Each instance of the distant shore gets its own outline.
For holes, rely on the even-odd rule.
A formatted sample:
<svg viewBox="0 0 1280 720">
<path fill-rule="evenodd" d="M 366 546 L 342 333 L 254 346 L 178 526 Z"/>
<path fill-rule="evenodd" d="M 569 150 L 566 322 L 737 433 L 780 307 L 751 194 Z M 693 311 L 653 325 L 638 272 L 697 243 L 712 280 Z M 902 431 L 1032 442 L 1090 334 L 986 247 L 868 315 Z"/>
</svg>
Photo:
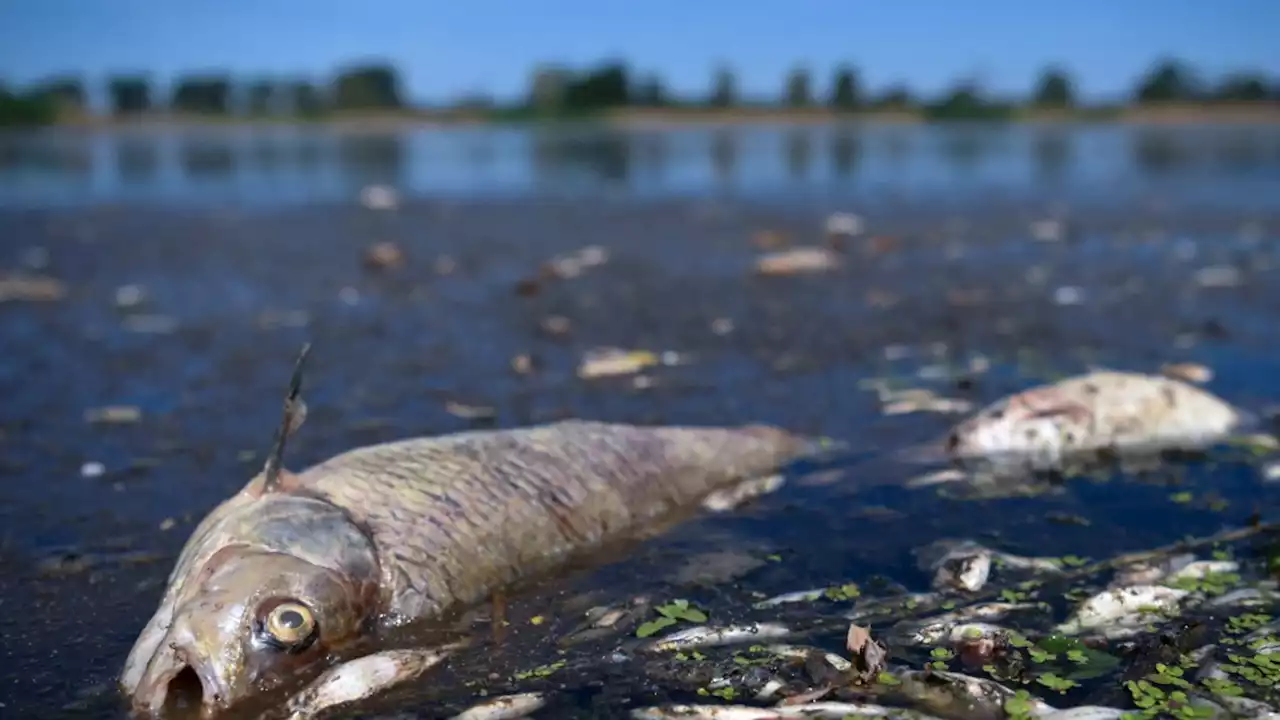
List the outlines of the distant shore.
<svg viewBox="0 0 1280 720">
<path fill-rule="evenodd" d="M 875 110 L 840 112 L 825 108 L 802 109 L 742 107 L 722 110 L 703 108 L 628 108 L 575 117 L 543 117 L 483 110 L 442 110 L 416 109 L 392 112 L 337 112 L 314 118 L 178 115 L 164 112 L 122 117 L 99 115 L 85 115 L 62 118 L 54 127 L 88 129 L 150 129 L 180 127 L 200 127 L 308 125 L 353 131 L 410 129 L 414 128 L 530 124 L 550 125 L 582 122 L 630 128 L 673 128 L 695 126 L 735 126 L 759 124 L 819 125 L 840 122 L 886 124 L 913 124 L 931 122 L 965 122 L 964 118 L 937 120 L 928 118 L 923 110 Z M 1083 123 L 1184 124 L 1203 123 L 1280 124 L 1280 102 L 1230 105 L 1174 105 L 1150 107 L 1096 108 L 1069 110 L 1020 109 L 1007 116 L 986 121 L 1000 123 Z"/>
</svg>

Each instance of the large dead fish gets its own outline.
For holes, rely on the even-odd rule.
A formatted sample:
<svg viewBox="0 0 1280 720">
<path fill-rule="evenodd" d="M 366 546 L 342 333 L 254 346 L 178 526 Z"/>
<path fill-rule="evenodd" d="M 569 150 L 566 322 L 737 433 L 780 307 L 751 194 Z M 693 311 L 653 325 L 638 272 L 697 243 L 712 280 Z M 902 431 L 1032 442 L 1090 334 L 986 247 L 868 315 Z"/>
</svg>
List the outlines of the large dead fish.
<svg viewBox="0 0 1280 720">
<path fill-rule="evenodd" d="M 901 455 L 908 460 L 948 461 L 967 468 L 1003 473 L 1059 471 L 1077 461 L 1088 465 L 1126 454 L 1139 455 L 1167 450 L 1200 450 L 1259 425 L 1258 417 L 1190 384 L 1164 376 L 1105 370 L 1068 378 L 1052 384 L 1035 387 L 994 402 L 954 427 L 942 443 L 909 449 Z"/>
<path fill-rule="evenodd" d="M 298 396 L 305 348 L 295 371 L 282 425 L 264 471 L 215 509 L 196 528 L 179 557 L 159 607 L 134 644 L 119 682 L 138 714 L 159 714 L 185 683 L 207 716 L 281 685 L 293 685 L 315 676 L 352 648 L 387 629 L 485 599 L 497 589 L 552 569 L 592 549 L 660 525 L 713 493 L 768 474 L 815 447 L 807 440 L 766 425 L 734 428 L 643 427 L 576 420 L 503 431 L 478 431 L 385 443 L 351 450 L 296 474 L 279 466 L 286 438 L 300 426 L 304 408 Z"/>
</svg>

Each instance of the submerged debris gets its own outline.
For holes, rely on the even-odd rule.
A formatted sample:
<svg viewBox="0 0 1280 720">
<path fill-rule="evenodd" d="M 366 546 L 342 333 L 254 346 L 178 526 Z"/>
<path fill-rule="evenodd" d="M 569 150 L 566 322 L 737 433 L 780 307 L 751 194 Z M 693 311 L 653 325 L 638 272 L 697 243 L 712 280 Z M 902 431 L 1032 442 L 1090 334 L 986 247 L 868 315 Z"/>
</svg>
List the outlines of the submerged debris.
<svg viewBox="0 0 1280 720">
<path fill-rule="evenodd" d="M 50 302 L 63 299 L 67 293 L 66 286 L 59 280 L 48 276 L 12 274 L 0 277 L 0 302 L 20 301 L 33 302 Z"/>
</svg>

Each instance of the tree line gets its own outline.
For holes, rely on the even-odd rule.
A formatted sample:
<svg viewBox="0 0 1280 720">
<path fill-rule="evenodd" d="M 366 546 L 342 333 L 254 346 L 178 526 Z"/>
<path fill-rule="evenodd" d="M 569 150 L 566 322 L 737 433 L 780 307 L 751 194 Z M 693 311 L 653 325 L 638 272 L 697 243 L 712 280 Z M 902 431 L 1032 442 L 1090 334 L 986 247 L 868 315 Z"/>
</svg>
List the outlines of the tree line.
<svg viewBox="0 0 1280 720">
<path fill-rule="evenodd" d="M 701 97 L 681 97 L 671 93 L 657 74 L 636 72 L 622 62 L 608 61 L 584 70 L 549 65 L 534 69 L 526 96 L 505 106 L 482 96 L 465 98 L 447 108 L 416 106 L 407 99 L 398 70 L 387 63 L 342 68 L 328 84 L 294 78 L 246 79 L 206 72 L 180 77 L 167 89 L 144 74 L 114 76 L 105 82 L 107 115 L 123 118 L 162 114 L 181 116 L 314 119 L 335 113 L 423 111 L 449 109 L 487 112 L 498 117 L 573 117 L 624 108 L 648 108 L 728 110 L 736 108 L 829 109 L 839 112 L 878 111 L 917 111 L 932 119 L 997 119 L 1028 108 L 1060 111 L 1088 109 L 1079 100 L 1076 84 L 1066 71 L 1054 66 L 1043 70 L 1029 98 L 991 96 L 975 81 L 961 81 L 939 97 L 918 97 L 902 84 L 877 93 L 868 92 L 855 68 L 846 65 L 836 68 L 826 88 L 818 88 L 809 69 L 798 66 L 786 74 L 780 94 L 770 99 L 743 96 L 731 67 L 715 68 L 708 91 Z M 1280 80 L 1261 73 L 1236 73 L 1209 83 L 1183 62 L 1171 59 L 1156 63 L 1135 85 L 1126 105 L 1280 103 Z M 90 108 L 88 85 L 79 78 L 65 75 L 17 90 L 0 82 L 0 125 L 35 126 L 97 114 Z"/>
</svg>

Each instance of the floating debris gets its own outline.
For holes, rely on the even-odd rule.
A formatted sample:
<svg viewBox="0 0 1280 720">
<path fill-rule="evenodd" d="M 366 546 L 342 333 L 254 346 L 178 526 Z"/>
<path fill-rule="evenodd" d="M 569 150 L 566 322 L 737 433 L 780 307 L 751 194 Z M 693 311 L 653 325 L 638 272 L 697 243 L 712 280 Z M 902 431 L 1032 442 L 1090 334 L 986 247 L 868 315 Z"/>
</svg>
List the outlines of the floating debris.
<svg viewBox="0 0 1280 720">
<path fill-rule="evenodd" d="M 84 418 L 86 422 L 94 424 L 124 424 L 140 422 L 142 415 L 141 409 L 135 406 L 117 405 L 89 409 L 84 412 Z"/>
<path fill-rule="evenodd" d="M 61 300 L 66 296 L 67 292 L 66 286 L 59 280 L 48 276 L 11 274 L 0 278 L 0 302 L 22 301 L 29 302 L 49 302 Z"/>
<path fill-rule="evenodd" d="M 579 377 L 585 379 L 635 374 L 646 368 L 658 365 L 676 365 L 682 360 L 677 353 L 669 351 L 658 354 L 645 350 L 628 350 L 610 347 L 588 350 L 584 355 L 577 372 Z"/>
<path fill-rule="evenodd" d="M 758 274 L 771 276 L 790 275 L 830 271 L 841 266 L 840 254 L 825 248 L 805 247 L 763 255 L 756 259 L 755 269 Z"/>
<path fill-rule="evenodd" d="M 379 211 L 387 211 L 396 209 L 399 204 L 399 193 L 392 187 L 385 185 L 369 185 L 362 189 L 359 196 L 361 204 L 367 209 Z"/>
<path fill-rule="evenodd" d="M 453 400 L 445 402 L 445 409 L 452 415 L 459 418 L 471 420 L 491 420 L 497 416 L 497 410 L 489 406 L 474 405 L 464 404 Z"/>
<path fill-rule="evenodd" d="M 547 274 L 560 279 L 568 279 L 577 277 L 588 269 L 606 264 L 609 260 L 609 253 L 603 246 L 591 245 L 569 254 L 552 258 L 545 267 Z"/>
<path fill-rule="evenodd" d="M 94 478 L 102 476 L 105 472 L 105 468 L 104 463 L 93 461 L 83 463 L 80 469 L 81 476 L 87 478 Z"/>
<path fill-rule="evenodd" d="M 388 241 L 382 241 L 371 246 L 364 252 L 363 263 L 366 268 L 372 270 L 384 270 L 401 267 L 405 262 L 405 254 L 398 244 Z"/>
<path fill-rule="evenodd" d="M 147 291 L 140 285 L 134 284 L 129 284 L 117 288 L 114 295 L 114 303 L 117 308 L 126 309 L 138 307 L 148 301 Z"/>
<path fill-rule="evenodd" d="M 451 720 L 517 720 L 525 717 L 546 705 L 546 699 L 544 693 L 534 692 L 526 692 L 487 699 L 454 716 Z"/>
<path fill-rule="evenodd" d="M 861 234 L 864 229 L 864 222 L 860 216 L 850 213 L 839 212 L 829 215 L 825 223 L 825 231 L 828 236 L 834 236 L 853 237 Z"/>
<path fill-rule="evenodd" d="M 836 668 L 842 672 L 853 671 L 856 679 L 864 681 L 876 677 L 884 669 L 888 656 L 888 650 L 884 645 L 873 639 L 869 631 L 864 627 L 851 623 L 846 636 L 846 648 L 850 653 L 853 660 L 851 667 L 846 669 Z"/>
<path fill-rule="evenodd" d="M 1229 266 L 1211 266 L 1197 270 L 1193 277 L 1196 284 L 1203 288 L 1220 288 L 1235 287 L 1243 284 L 1243 275 L 1239 269 Z"/>
</svg>

